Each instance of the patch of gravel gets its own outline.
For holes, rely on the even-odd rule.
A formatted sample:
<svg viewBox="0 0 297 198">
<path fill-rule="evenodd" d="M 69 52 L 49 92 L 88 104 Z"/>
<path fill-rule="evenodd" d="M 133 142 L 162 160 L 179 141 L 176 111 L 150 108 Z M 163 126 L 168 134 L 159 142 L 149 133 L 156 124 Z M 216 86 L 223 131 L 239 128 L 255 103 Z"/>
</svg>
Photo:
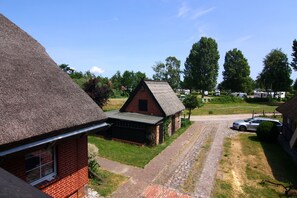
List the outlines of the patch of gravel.
<svg viewBox="0 0 297 198">
<path fill-rule="evenodd" d="M 215 125 L 207 127 L 204 131 L 203 131 L 201 136 L 197 139 L 191 149 L 183 159 L 174 172 L 171 177 L 164 185 L 167 187 L 178 189 L 182 186 L 188 177 L 189 174 L 196 160 L 196 157 L 199 153 L 206 140 L 209 136 L 210 135 L 216 131 L 216 127 Z"/>
<path fill-rule="evenodd" d="M 200 178 L 197 178 L 196 189 L 196 190 L 193 195 L 195 197 L 199 197 L 204 198 L 211 197 L 212 190 L 213 188 L 217 170 L 218 168 L 219 162 L 221 159 L 222 154 L 223 150 L 223 146 L 224 138 L 228 136 L 230 136 L 238 132 L 228 128 L 229 124 L 228 122 L 220 121 L 216 123 L 219 126 L 216 132 L 213 143 L 210 150 L 206 160 Z"/>
</svg>

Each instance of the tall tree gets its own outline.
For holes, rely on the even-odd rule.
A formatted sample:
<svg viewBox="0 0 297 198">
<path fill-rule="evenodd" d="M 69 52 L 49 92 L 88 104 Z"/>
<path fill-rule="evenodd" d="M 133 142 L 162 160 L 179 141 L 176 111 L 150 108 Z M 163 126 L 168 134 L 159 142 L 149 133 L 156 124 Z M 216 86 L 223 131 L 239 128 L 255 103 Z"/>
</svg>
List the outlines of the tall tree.
<svg viewBox="0 0 297 198">
<path fill-rule="evenodd" d="M 112 87 L 115 89 L 120 89 L 122 85 L 121 80 L 122 78 L 121 73 L 122 72 L 118 71 L 110 78 L 112 79 L 110 79 L 112 83 Z"/>
<path fill-rule="evenodd" d="M 267 90 L 271 90 L 275 92 L 278 91 L 286 91 L 290 90 L 291 85 L 292 81 L 290 77 L 292 71 L 289 65 L 287 55 L 282 52 L 281 49 L 273 49 L 264 59 L 263 63 L 264 67 L 262 71 L 257 78 L 258 83 L 259 83 Z"/>
<path fill-rule="evenodd" d="M 292 60 L 291 64 L 290 64 L 292 68 L 296 71 L 297 71 L 297 41 L 296 39 L 293 41 L 292 52 L 293 50 L 292 55 Z"/>
<path fill-rule="evenodd" d="M 249 93 L 252 91 L 253 87 L 253 81 L 250 76 L 250 67 L 247 60 L 244 56 L 241 51 L 235 48 L 235 49 L 231 50 L 226 53 L 225 58 L 223 76 L 223 81 L 221 85 L 222 88 L 226 90 L 230 90 L 233 92 L 245 92 Z"/>
<path fill-rule="evenodd" d="M 177 57 L 170 56 L 165 59 L 165 64 L 161 62 L 159 62 L 154 66 L 152 67 L 155 73 L 153 76 L 154 81 L 155 80 L 158 80 L 167 81 L 172 88 L 175 89 L 179 88 L 180 86 L 180 73 L 181 73 L 180 69 L 180 65 L 181 61 L 176 58 Z"/>
<path fill-rule="evenodd" d="M 215 88 L 218 75 L 219 66 L 218 61 L 220 57 L 219 55 L 218 48 L 217 44 L 215 40 L 211 38 L 202 37 L 197 43 L 193 44 L 192 48 L 189 55 L 186 60 L 185 64 L 184 77 L 184 85 L 188 87 L 186 88 L 200 90 L 202 91 L 202 97 L 204 97 L 204 91 L 208 91 Z"/>
</svg>

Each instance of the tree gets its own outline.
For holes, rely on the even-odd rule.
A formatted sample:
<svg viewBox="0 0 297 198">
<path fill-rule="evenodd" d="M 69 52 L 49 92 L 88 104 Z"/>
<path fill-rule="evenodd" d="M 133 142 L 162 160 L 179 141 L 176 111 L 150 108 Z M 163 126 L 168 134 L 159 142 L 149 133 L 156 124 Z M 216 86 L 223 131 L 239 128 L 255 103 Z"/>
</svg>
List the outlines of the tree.
<svg viewBox="0 0 297 198">
<path fill-rule="evenodd" d="M 111 80 L 112 84 L 112 87 L 116 89 L 120 89 L 122 84 L 121 83 L 121 77 L 122 79 L 121 74 L 121 72 L 119 71 L 117 71 L 116 74 L 113 75 L 110 80 Z"/>
<path fill-rule="evenodd" d="M 70 65 L 67 64 L 62 64 L 58 66 L 62 69 L 62 70 L 68 74 L 72 74 L 74 71 L 74 69 L 68 66 Z"/>
<path fill-rule="evenodd" d="M 169 84 L 174 90 L 180 87 L 180 73 L 181 73 L 180 69 L 180 65 L 181 61 L 176 58 L 177 57 L 170 56 L 165 59 L 165 64 L 161 62 L 156 63 L 156 65 L 152 67 L 155 73 L 153 76 L 154 81 L 155 80 L 159 80 L 168 82 Z"/>
<path fill-rule="evenodd" d="M 190 121 L 191 111 L 197 107 L 199 107 L 203 106 L 203 103 L 201 99 L 199 100 L 196 99 L 198 98 L 194 95 L 189 94 L 191 95 L 186 95 L 186 96 L 183 101 L 183 103 L 186 109 L 188 109 L 189 113 L 188 114 L 188 118 Z"/>
<path fill-rule="evenodd" d="M 202 91 L 202 97 L 204 97 L 204 91 L 208 91 L 215 88 L 218 75 L 219 66 L 218 61 L 220 57 L 219 55 L 218 48 L 217 44 L 215 40 L 211 38 L 202 37 L 199 42 L 193 44 L 192 48 L 189 55 L 186 60 L 185 64 L 184 77 L 184 85 L 191 90 L 194 89 Z"/>
<path fill-rule="evenodd" d="M 107 103 L 108 99 L 112 93 L 110 88 L 106 85 L 103 85 L 99 86 L 99 82 L 100 83 L 98 78 L 92 78 L 84 84 L 84 90 L 94 101 L 97 105 L 101 108 Z"/>
<path fill-rule="evenodd" d="M 233 92 L 245 92 L 250 93 L 253 89 L 253 85 L 254 85 L 253 81 L 250 76 L 250 67 L 247 60 L 244 56 L 241 51 L 235 48 L 236 49 L 231 50 L 226 53 L 225 58 L 223 76 L 223 81 L 221 85 L 221 87 L 225 90 L 230 90 Z"/>
<path fill-rule="evenodd" d="M 297 41 L 296 39 L 293 41 L 292 52 L 293 50 L 292 55 L 292 60 L 291 64 L 290 64 L 292 68 L 296 71 L 297 71 Z"/>
<path fill-rule="evenodd" d="M 290 90 L 291 85 L 292 81 L 290 77 L 292 71 L 290 67 L 289 66 L 287 55 L 282 52 L 281 49 L 273 49 L 264 59 L 263 63 L 264 67 L 261 73 L 258 75 L 257 80 L 259 84 L 263 86 L 266 90 L 273 90 L 274 92 L 279 91 L 286 91 Z"/>
</svg>

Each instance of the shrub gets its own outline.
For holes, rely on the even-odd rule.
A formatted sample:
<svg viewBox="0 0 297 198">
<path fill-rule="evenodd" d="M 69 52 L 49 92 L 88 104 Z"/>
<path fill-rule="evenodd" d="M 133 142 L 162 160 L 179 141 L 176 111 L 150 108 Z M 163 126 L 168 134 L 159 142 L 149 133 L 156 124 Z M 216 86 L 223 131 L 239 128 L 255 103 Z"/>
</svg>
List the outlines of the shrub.
<svg viewBox="0 0 297 198">
<path fill-rule="evenodd" d="M 266 121 L 268 122 L 262 122 L 258 127 L 256 133 L 257 133 L 257 137 L 262 141 L 271 142 L 276 142 L 278 137 L 279 133 L 278 127 L 272 122 Z"/>
<path fill-rule="evenodd" d="M 191 121 L 189 119 L 183 118 L 181 120 L 181 127 L 185 127 L 191 125 Z"/>
<path fill-rule="evenodd" d="M 223 96 L 214 98 L 210 101 L 210 103 L 217 104 L 235 103 L 240 103 L 244 101 L 242 98 L 238 97 L 230 96 L 231 95 L 227 96 Z"/>
<path fill-rule="evenodd" d="M 245 98 L 245 101 L 249 103 L 259 103 L 264 102 L 262 103 L 266 102 L 265 103 L 269 102 L 269 98 Z"/>
<path fill-rule="evenodd" d="M 93 144 L 88 143 L 88 167 L 89 171 L 93 172 L 91 173 L 96 173 L 96 172 L 100 166 L 96 160 L 96 156 L 98 155 L 99 149 Z"/>
</svg>

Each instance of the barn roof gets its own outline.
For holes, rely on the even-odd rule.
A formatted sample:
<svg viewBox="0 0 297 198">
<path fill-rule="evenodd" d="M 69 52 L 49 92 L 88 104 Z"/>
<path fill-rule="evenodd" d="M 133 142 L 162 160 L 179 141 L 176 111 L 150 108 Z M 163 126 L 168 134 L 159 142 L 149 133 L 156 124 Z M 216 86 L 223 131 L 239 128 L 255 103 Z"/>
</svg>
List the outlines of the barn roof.
<svg viewBox="0 0 297 198">
<path fill-rule="evenodd" d="M 0 15 L 0 92 L 0 146 L 19 141 L 52 134 L 58 134 L 70 128 L 75 128 L 105 121 L 106 117 L 103 112 L 83 90 L 76 85 L 68 75 L 60 69 L 54 61 L 49 56 L 41 45 L 29 35 L 14 24 L 1 14 Z"/>
<path fill-rule="evenodd" d="M 134 91 L 134 92 L 126 102 L 121 109 L 121 111 L 130 103 L 132 99 L 135 95 L 142 85 L 147 87 L 150 92 L 166 116 L 174 115 L 176 113 L 181 111 L 185 109 L 184 105 L 182 103 L 177 96 L 171 87 L 167 82 L 163 81 L 158 81 L 142 80 L 139 84 Z"/>
<path fill-rule="evenodd" d="M 287 117 L 288 117 L 293 120 L 296 121 L 297 121 L 297 95 L 295 96 L 291 99 L 286 102 L 275 109 L 278 111 Z"/>
<path fill-rule="evenodd" d="M 154 125 L 163 120 L 163 117 L 157 116 L 147 115 L 138 113 L 124 112 L 120 112 L 117 110 L 113 111 L 111 111 L 106 113 L 108 117 L 108 118 L 122 120 L 128 121 L 141 123 Z"/>
</svg>

